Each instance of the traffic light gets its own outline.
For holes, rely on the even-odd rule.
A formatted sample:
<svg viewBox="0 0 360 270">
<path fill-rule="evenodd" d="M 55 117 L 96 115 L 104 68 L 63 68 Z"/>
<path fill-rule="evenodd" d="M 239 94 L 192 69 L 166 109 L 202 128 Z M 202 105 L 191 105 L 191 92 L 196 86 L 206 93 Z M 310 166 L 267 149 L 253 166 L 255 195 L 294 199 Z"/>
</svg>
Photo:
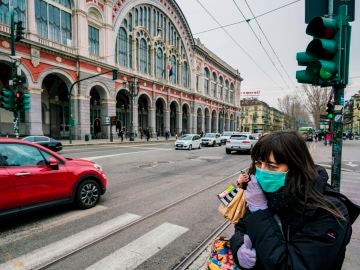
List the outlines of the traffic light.
<svg viewBox="0 0 360 270">
<path fill-rule="evenodd" d="M 30 95 L 21 91 L 17 91 L 15 94 L 15 111 L 28 110 L 30 109 Z"/>
<path fill-rule="evenodd" d="M 7 110 L 12 111 L 14 110 L 14 95 L 13 91 L 2 88 L 4 89 L 0 89 L 0 107 L 1 107 Z"/>
<path fill-rule="evenodd" d="M 301 70 L 296 72 L 296 78 L 299 83 L 305 83 L 322 86 L 328 86 L 338 84 L 341 79 L 339 75 L 341 61 L 341 34 L 342 30 L 341 23 L 338 16 L 332 18 L 318 17 L 313 18 L 309 23 L 306 29 L 306 33 L 311 36 L 313 36 L 313 40 L 309 43 L 305 52 L 297 53 L 296 58 L 300 66 L 306 66 L 306 70 Z"/>
<path fill-rule="evenodd" d="M 327 111 L 326 109 L 327 115 L 327 119 L 333 119 L 334 117 L 334 107 L 332 103 L 328 102 L 327 105 Z"/>
<path fill-rule="evenodd" d="M 15 23 L 16 27 L 16 30 L 15 41 L 19 41 L 24 38 L 24 32 L 25 28 L 23 26 L 23 22 L 21 21 L 19 21 Z"/>
<path fill-rule="evenodd" d="M 118 70 L 114 69 L 113 71 L 112 69 L 113 80 L 117 80 L 118 78 Z"/>
</svg>

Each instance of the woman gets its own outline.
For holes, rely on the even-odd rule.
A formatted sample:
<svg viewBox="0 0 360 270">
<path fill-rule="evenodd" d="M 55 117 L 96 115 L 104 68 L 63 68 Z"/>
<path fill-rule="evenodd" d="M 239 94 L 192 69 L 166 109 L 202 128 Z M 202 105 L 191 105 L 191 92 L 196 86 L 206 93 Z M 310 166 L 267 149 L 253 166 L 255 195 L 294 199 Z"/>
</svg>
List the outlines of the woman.
<svg viewBox="0 0 360 270">
<path fill-rule="evenodd" d="M 272 133 L 262 137 L 254 147 L 252 153 L 252 174 L 246 188 L 245 195 L 248 207 L 248 213 L 235 226 L 235 233 L 231 239 L 231 247 L 236 264 L 242 269 L 304 269 L 308 270 L 323 269 L 341 269 L 345 255 L 346 245 L 350 242 L 351 232 L 351 226 L 346 206 L 337 198 L 324 195 L 328 175 L 324 169 L 315 165 L 303 139 L 297 132 L 281 132 Z M 239 183 L 247 180 L 247 176 L 240 176 Z"/>
</svg>

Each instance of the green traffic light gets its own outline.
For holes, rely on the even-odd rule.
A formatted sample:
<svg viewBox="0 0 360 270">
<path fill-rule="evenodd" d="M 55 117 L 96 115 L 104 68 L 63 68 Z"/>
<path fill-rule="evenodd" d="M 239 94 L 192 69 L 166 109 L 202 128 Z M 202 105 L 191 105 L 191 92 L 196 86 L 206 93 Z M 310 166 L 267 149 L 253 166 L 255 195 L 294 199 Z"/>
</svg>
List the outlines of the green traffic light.
<svg viewBox="0 0 360 270">
<path fill-rule="evenodd" d="M 334 118 L 334 114 L 330 113 L 328 114 L 327 115 L 327 119 L 333 119 Z"/>
</svg>

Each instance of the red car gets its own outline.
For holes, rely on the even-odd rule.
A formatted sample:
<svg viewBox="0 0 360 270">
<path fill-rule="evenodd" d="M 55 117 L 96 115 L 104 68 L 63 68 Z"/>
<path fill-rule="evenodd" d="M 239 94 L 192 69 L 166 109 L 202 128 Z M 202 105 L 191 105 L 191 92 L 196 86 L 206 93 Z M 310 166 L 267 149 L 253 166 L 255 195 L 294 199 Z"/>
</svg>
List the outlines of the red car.
<svg viewBox="0 0 360 270">
<path fill-rule="evenodd" d="M 106 177 L 100 165 L 88 160 L 66 158 L 40 145 L 25 141 L 16 139 L 0 138 L 0 217 L 24 211 L 29 210 L 67 203 L 74 203 L 80 208 L 85 209 L 93 207 L 98 203 L 100 196 L 104 194 L 106 190 Z"/>
</svg>

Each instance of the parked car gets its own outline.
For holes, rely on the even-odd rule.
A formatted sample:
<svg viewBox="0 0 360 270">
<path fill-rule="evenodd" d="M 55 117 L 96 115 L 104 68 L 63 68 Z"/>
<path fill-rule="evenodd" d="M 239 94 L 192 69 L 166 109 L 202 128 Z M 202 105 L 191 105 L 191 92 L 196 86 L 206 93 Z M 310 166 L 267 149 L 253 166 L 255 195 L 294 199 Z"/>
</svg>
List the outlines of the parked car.
<svg viewBox="0 0 360 270">
<path fill-rule="evenodd" d="M 262 137 L 262 133 L 252 133 L 251 135 L 257 140 L 258 140 Z"/>
<path fill-rule="evenodd" d="M 52 138 L 45 136 L 28 136 L 21 139 L 23 140 L 39 144 L 52 150 L 56 152 L 62 150 L 62 143 Z"/>
<path fill-rule="evenodd" d="M 191 150 L 195 148 L 201 149 L 201 144 L 200 135 L 196 134 L 184 134 L 177 139 L 174 144 L 175 150 L 180 149 L 186 149 Z"/>
<path fill-rule="evenodd" d="M 221 143 L 221 134 L 219 133 L 206 133 L 201 139 L 201 143 L 202 145 L 211 146 L 219 145 L 219 146 L 223 145 Z"/>
<path fill-rule="evenodd" d="M 238 131 L 224 131 L 221 136 L 221 142 L 222 144 L 226 144 L 226 141 L 232 136 L 230 135 L 242 134 Z"/>
<path fill-rule="evenodd" d="M 38 144 L 31 143 L 24 140 L 0 138 L 0 218 L 11 214 L 67 203 L 75 203 L 80 209 L 85 209 L 93 207 L 99 202 L 100 196 L 105 193 L 107 181 L 101 166 L 91 161 L 79 159 L 66 158 Z"/>
<path fill-rule="evenodd" d="M 226 153 L 230 155 L 232 151 L 241 152 L 245 151 L 246 152 L 251 153 L 253 147 L 257 141 L 251 134 L 240 134 L 236 135 L 233 135 L 227 140 L 226 145 Z"/>
</svg>

